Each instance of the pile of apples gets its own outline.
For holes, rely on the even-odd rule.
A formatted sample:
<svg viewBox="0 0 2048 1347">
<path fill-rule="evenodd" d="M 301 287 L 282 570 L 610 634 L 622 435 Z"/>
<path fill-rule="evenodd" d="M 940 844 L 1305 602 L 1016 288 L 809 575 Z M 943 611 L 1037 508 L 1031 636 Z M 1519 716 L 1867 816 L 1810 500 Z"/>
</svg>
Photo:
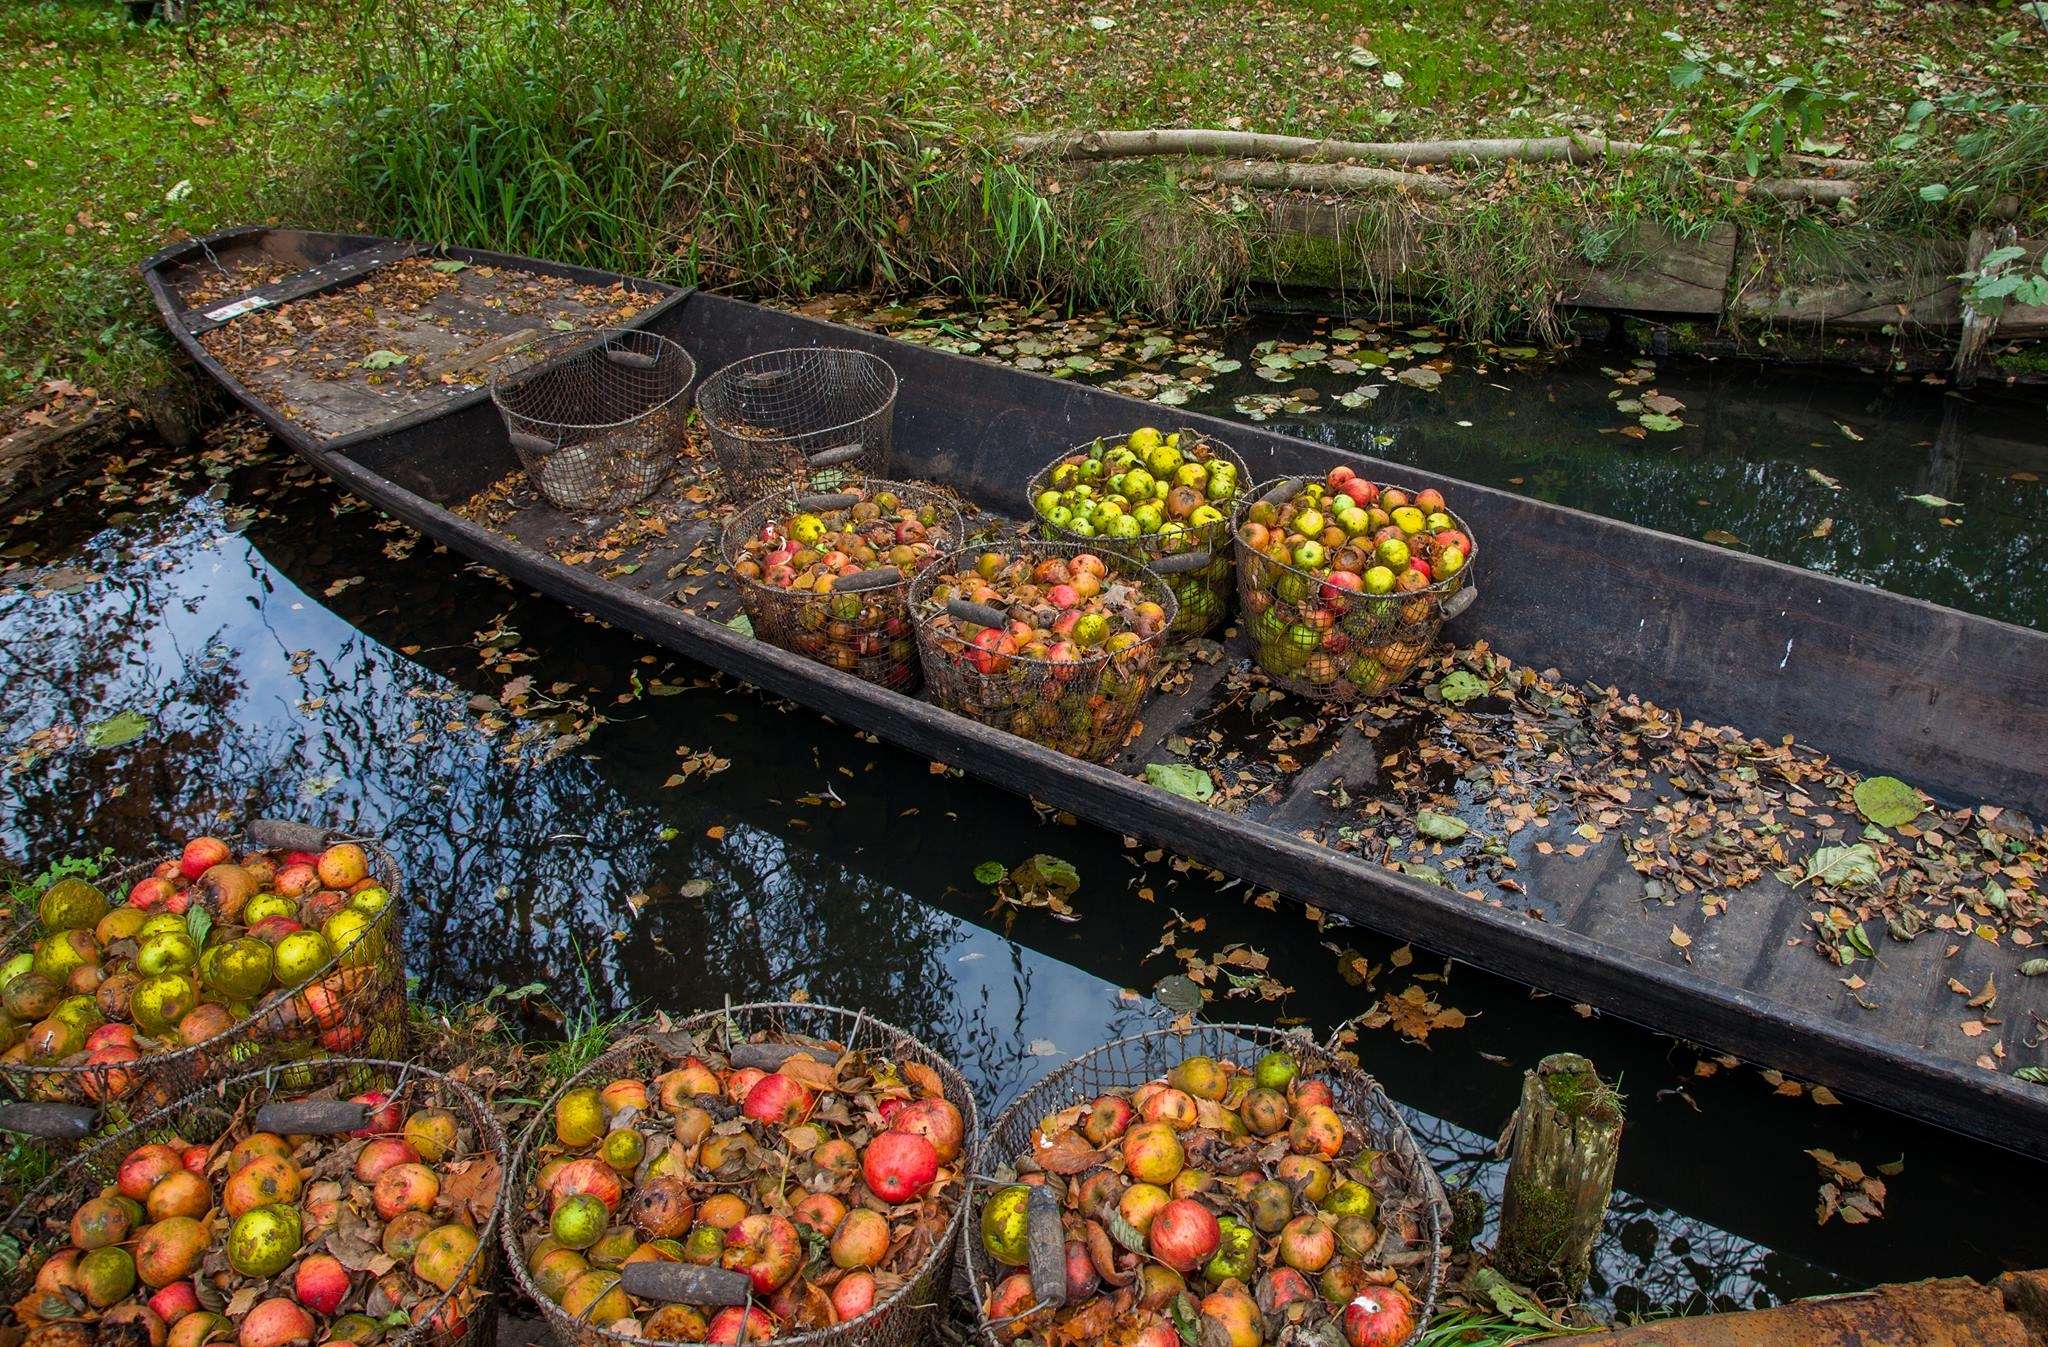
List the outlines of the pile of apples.
<svg viewBox="0 0 2048 1347">
<path fill-rule="evenodd" d="M 862 497 L 848 507 L 778 513 L 738 543 L 730 560 L 735 576 L 800 598 L 798 602 L 756 602 L 752 591 L 742 587 L 757 637 L 886 687 L 906 688 L 915 683 L 918 668 L 907 603 L 909 581 L 957 543 L 958 513 L 928 501 L 914 503 L 888 484 L 871 482 L 848 487 L 845 493 Z M 892 568 L 900 578 L 886 584 L 839 591 L 840 583 L 882 568 Z"/>
<path fill-rule="evenodd" d="M 124 1067 L 153 1053 L 201 1045 L 258 1012 L 274 992 L 297 989 L 288 1006 L 272 1008 L 275 1032 L 313 1039 L 332 1052 L 359 1048 L 366 1032 L 361 1014 L 349 1016 L 347 998 L 364 984 L 386 948 L 381 918 L 393 900 L 359 845 L 341 842 L 318 853 L 258 851 L 236 855 L 223 839 L 199 836 L 131 886 L 119 906 L 94 884 L 75 876 L 58 879 L 39 896 L 33 942 L 0 963 L 0 1068 L 9 1065 L 100 1068 L 80 1074 L 77 1088 L 95 1102 L 128 1095 L 140 1076 Z"/>
<path fill-rule="evenodd" d="M 1086 540 L 1100 538 L 1143 560 L 1169 556 L 1203 547 L 1212 548 L 1212 563 L 1192 571 L 1177 571 L 1166 578 L 1181 604 L 1173 627 L 1176 635 L 1197 635 L 1212 628 L 1224 615 L 1229 599 L 1230 562 L 1219 545 L 1241 486 L 1238 462 L 1220 447 L 1185 430 L 1164 434 L 1152 427 L 1141 427 L 1119 440 L 1099 440 L 1053 464 L 1041 477 L 1031 504 L 1051 536 Z"/>
<path fill-rule="evenodd" d="M 437 1342 L 457 1339 L 474 1307 L 480 1233 L 498 1199 L 498 1158 L 477 1152 L 479 1137 L 456 1112 L 435 1106 L 408 1110 L 381 1092 L 355 1096 L 367 1109 L 368 1125 L 340 1136 L 288 1136 L 235 1128 L 207 1146 L 173 1139 L 138 1146 L 121 1160 L 113 1183 L 72 1209 L 47 1209 L 41 1218 L 60 1246 L 38 1264 L 28 1290 L 10 1308 L 30 1347 L 86 1347 L 123 1340 L 140 1347 L 197 1347 L 230 1341 L 238 1347 L 296 1347 L 300 1344 L 373 1344 L 401 1329 L 426 1324 Z M 125 1323 L 127 1338 L 104 1336 Z"/>
<path fill-rule="evenodd" d="M 913 1278 L 942 1239 L 960 1199 L 966 1123 L 931 1067 L 807 1040 L 772 1040 L 789 1051 L 773 1070 L 741 1065 L 709 1047 L 676 1060 L 647 1080 L 628 1076 L 568 1089 L 553 1101 L 551 1138 L 528 1164 L 537 1163 L 521 1247 L 532 1283 L 571 1317 L 616 1332 L 662 1341 L 728 1343 L 759 1341 L 850 1321 L 885 1303 Z M 621 1268 L 647 1261 L 692 1263 L 742 1273 L 750 1288 L 750 1304 L 643 1303 L 621 1287 Z"/>
<path fill-rule="evenodd" d="M 1341 465 L 1321 481 L 1309 482 L 1286 501 L 1257 500 L 1246 508 L 1238 529 L 1240 594 L 1256 659 L 1267 672 L 1331 695 L 1371 695 L 1397 684 L 1425 654 L 1441 622 L 1441 602 L 1461 587 L 1474 548 L 1470 537 L 1434 488 L 1416 492 L 1366 481 Z"/>
<path fill-rule="evenodd" d="M 1186 1334 L 1206 1347 L 1259 1347 L 1270 1342 L 1317 1340 L 1333 1324 L 1349 1347 L 1398 1347 L 1416 1328 L 1415 1299 L 1395 1273 L 1379 1266 L 1381 1194 L 1375 1184 L 1375 1159 L 1360 1123 L 1339 1113 L 1327 1082 L 1303 1073 L 1293 1055 L 1276 1050 L 1250 1068 L 1204 1056 L 1188 1056 L 1164 1077 L 1066 1108 L 1039 1123 L 1027 1152 L 1014 1158 L 1016 1182 L 990 1191 L 978 1214 L 981 1247 L 997 1271 L 981 1311 L 1002 1340 L 1034 1344 L 1110 1341 L 1135 1347 L 1180 1347 Z M 1032 1187 L 1049 1187 L 1057 1196 L 1058 1227 L 1037 1234 L 1063 1248 L 1064 1286 L 1052 1288 L 1056 1306 L 1033 1310 L 1045 1298 L 1029 1273 Z"/>
<path fill-rule="evenodd" d="M 948 708 L 1078 757 L 1102 758 L 1119 744 L 1150 687 L 1171 617 L 1166 602 L 1173 602 L 1155 580 L 1131 578 L 1129 563 L 1115 569 L 1098 554 L 1053 546 L 1023 544 L 1011 550 L 985 550 L 959 569 L 937 574 L 918 618 L 927 681 Z M 959 598 L 994 609 L 1004 617 L 1001 625 L 986 625 L 949 614 L 946 603 Z"/>
</svg>

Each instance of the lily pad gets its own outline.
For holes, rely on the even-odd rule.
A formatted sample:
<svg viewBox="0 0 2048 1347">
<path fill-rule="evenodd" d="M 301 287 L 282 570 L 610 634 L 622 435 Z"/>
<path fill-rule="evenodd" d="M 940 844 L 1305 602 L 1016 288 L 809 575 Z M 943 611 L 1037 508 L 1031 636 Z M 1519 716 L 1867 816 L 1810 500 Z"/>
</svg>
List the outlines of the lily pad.
<svg viewBox="0 0 2048 1347">
<path fill-rule="evenodd" d="M 1442 841 L 1455 841 L 1465 836 L 1469 831 L 1468 825 L 1454 816 L 1423 808 L 1416 813 L 1415 822 L 1417 830 L 1424 835 Z"/>
<path fill-rule="evenodd" d="M 1638 423 L 1646 429 L 1661 432 L 1676 431 L 1686 424 L 1679 418 L 1661 413 L 1647 412 L 1638 417 Z"/>
<path fill-rule="evenodd" d="M 148 732 L 152 724 L 149 717 L 131 709 L 88 726 L 85 735 L 88 745 L 97 748 L 117 747 L 139 739 Z"/>
<path fill-rule="evenodd" d="M 1858 809 L 1867 820 L 1880 826 L 1895 828 L 1910 823 L 1919 816 L 1923 809 L 1921 797 L 1911 786 L 1895 777 L 1879 776 L 1865 779 L 1854 788 L 1853 796 Z"/>
<path fill-rule="evenodd" d="M 985 885 L 992 885 L 1000 882 L 1008 873 L 1008 869 L 1000 861 L 983 861 L 974 868 L 973 875 L 976 881 Z"/>
<path fill-rule="evenodd" d="M 1401 371 L 1393 377 L 1398 381 L 1426 391 L 1441 386 L 1442 377 L 1438 370 L 1425 366 L 1416 366 Z"/>
<path fill-rule="evenodd" d="M 1201 769 L 1179 764 L 1149 763 L 1144 770 L 1145 779 L 1149 784 L 1198 803 L 1206 802 L 1215 796 L 1215 785 L 1209 773 Z"/>
</svg>

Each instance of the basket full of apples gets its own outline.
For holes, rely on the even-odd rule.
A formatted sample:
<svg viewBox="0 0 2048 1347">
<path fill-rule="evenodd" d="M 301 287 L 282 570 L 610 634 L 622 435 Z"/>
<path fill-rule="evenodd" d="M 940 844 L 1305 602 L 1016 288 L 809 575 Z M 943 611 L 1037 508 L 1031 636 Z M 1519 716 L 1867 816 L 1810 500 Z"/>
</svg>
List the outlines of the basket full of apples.
<svg viewBox="0 0 2048 1347">
<path fill-rule="evenodd" d="M 949 710 L 1080 758 L 1101 761 L 1120 747 L 1156 677 L 1163 645 L 1179 606 L 1166 582 L 1142 564 L 1112 552 L 1099 553 L 1070 543 L 1020 542 L 957 552 L 927 570 L 912 587 L 911 606 L 926 683 L 934 702 Z"/>
<path fill-rule="evenodd" d="M 373 1059 L 336 1058 L 228 1076 L 83 1148 L 28 1195 L 6 1221 L 19 1255 L 0 1275 L 0 1333 L 28 1347 L 204 1347 L 212 1342 L 257 1347 L 346 1342 L 371 1347 L 450 1347 L 489 1340 L 496 1322 L 482 1301 L 493 1259 L 507 1144 L 487 1105 L 464 1086 L 425 1068 Z"/>
<path fill-rule="evenodd" d="M 994 1347 L 1046 1347 L 1104 1341 L 1146 1347 L 1341 1341 L 1351 1347 L 1398 1347 L 1429 1317 L 1440 1282 L 1445 1204 L 1440 1183 L 1393 1104 L 1374 1081 L 1305 1037 L 1261 1027 L 1200 1025 L 1149 1032 L 1100 1047 L 1061 1067 L 1011 1105 L 991 1128 L 977 1159 L 978 1186 L 962 1252 L 985 1339 Z"/>
<path fill-rule="evenodd" d="M 0 1128 L 77 1140 L 100 1108 L 129 1116 L 165 1105 L 220 1071 L 248 1069 L 268 1061 L 395 1051 L 403 1031 L 400 874 L 394 858 L 375 841 L 341 837 L 305 824 L 257 819 L 239 845 L 211 836 L 191 838 L 177 855 L 127 868 L 99 882 L 70 874 L 45 886 L 0 956 L 0 1079 L 21 1103 L 0 1107 Z"/>
<path fill-rule="evenodd" d="M 1472 570 L 1475 547 L 1470 531 L 1433 488 L 1417 490 L 1367 481 L 1342 465 L 1322 479 L 1287 479 L 1260 487 L 1241 508 L 1235 538 L 1239 595 L 1256 662 L 1278 685 L 1314 698 L 1345 699 L 1378 695 L 1399 684 L 1432 648 L 1442 624 L 1477 599 Z"/>
<path fill-rule="evenodd" d="M 1250 481 L 1242 461 L 1231 447 L 1186 427 L 1165 433 L 1143 426 L 1120 439 L 1098 439 L 1062 454 L 1033 477 L 1028 490 L 1029 501 L 1048 538 L 1086 543 L 1151 566 L 1173 590 L 1180 606 L 1171 631 L 1175 637 L 1202 635 L 1219 625 L 1228 611 L 1233 571 L 1227 536 L 1240 489 Z"/>
<path fill-rule="evenodd" d="M 907 599 L 917 573 L 963 543 L 964 529 L 958 508 L 942 490 L 918 484 L 867 479 L 830 493 L 774 494 L 732 514 L 725 527 L 720 547 L 757 637 L 886 688 L 909 691 L 918 683 L 919 667 Z"/>
<path fill-rule="evenodd" d="M 505 1226 L 506 1252 L 520 1287 L 538 1304 L 563 1347 L 619 1347 L 648 1340 L 667 1341 L 910 1344 L 925 1327 L 944 1288 L 965 1203 L 965 1165 L 978 1131 L 974 1102 L 965 1081 L 946 1060 L 911 1036 L 857 1011 L 794 1003 L 748 1005 L 640 1027 L 567 1082 L 524 1136 L 515 1166 L 519 1215 Z"/>
</svg>

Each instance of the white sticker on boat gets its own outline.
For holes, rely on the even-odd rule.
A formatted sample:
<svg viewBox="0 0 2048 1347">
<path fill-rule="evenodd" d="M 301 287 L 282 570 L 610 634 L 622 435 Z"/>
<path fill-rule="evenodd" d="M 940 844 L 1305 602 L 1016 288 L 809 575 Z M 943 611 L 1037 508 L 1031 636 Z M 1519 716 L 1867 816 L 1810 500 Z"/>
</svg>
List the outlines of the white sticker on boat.
<svg viewBox="0 0 2048 1347">
<path fill-rule="evenodd" d="M 249 312 L 268 305 L 270 301 L 265 297 L 258 295 L 252 295 L 204 313 L 204 317 L 209 321 L 218 323 L 225 322 Z"/>
</svg>

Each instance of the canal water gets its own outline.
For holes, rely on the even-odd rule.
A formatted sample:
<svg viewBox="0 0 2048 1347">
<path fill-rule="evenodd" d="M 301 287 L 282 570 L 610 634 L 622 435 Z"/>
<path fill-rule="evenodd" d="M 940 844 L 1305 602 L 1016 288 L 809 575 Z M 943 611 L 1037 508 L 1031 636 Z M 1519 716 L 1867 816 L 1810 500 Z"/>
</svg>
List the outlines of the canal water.
<svg viewBox="0 0 2048 1347">
<path fill-rule="evenodd" d="M 452 1003 L 538 982 L 557 1005 L 679 1011 L 794 993 L 873 1009 L 950 1051 L 992 1110 L 1072 1053 L 1168 1018 L 1150 993 L 1169 974 L 1214 967 L 1207 1019 L 1296 1024 L 1326 1035 L 1350 1017 L 1415 988 L 1436 1007 L 1421 1042 L 1391 1026 L 1361 1032 L 1356 1050 L 1407 1112 L 1447 1179 L 1497 1195 L 1502 1169 L 1493 1149 L 1526 1067 L 1548 1051 L 1579 1050 L 1621 1081 L 1631 1115 L 1613 1215 L 1599 1251 L 1594 1297 L 1617 1310 L 1660 1313 L 1755 1305 L 1890 1280 L 2048 1265 L 2048 1169 L 1765 1074 L 1337 923 L 966 778 L 679 662 L 463 562 L 331 488 L 245 427 L 225 429 L 194 454 L 130 444 L 107 471 L 0 524 L 0 848 L 36 864 L 104 846 L 128 856 L 259 813 L 300 815 L 385 834 L 411 867 L 407 962 L 420 996 Z M 1816 387 L 1784 436 L 1755 425 L 1689 449 L 1595 441 L 1611 469 L 1559 432 L 1550 451 L 1526 448 L 1538 408 L 1575 404 L 1555 371 L 1493 378 L 1509 390 L 1358 419 L 1278 423 L 1419 460 L 1617 512 L 1657 507 L 1764 542 L 1763 503 L 1815 466 L 1838 480 L 1836 524 L 1898 539 L 1897 564 L 1845 550 L 1829 563 L 2019 619 L 2042 577 L 1990 576 L 1984 558 L 2042 537 L 2040 487 L 2010 476 L 2042 461 L 2039 443 L 1963 438 L 1944 498 L 1962 500 L 1970 531 L 1925 535 L 1976 545 L 1978 559 L 1936 584 L 1917 515 L 1892 508 L 1912 438 L 1937 433 L 1920 404 L 1854 417 Z M 976 866 L 1063 857 L 1082 877 L 1070 916 L 996 906 Z M 1884 1218 L 1868 1225 L 1817 1222 L 1818 1149 L 1886 1171 Z M 1658 378 L 1703 419 L 1723 369 Z M 1844 448 L 1803 427 L 1840 416 L 1885 451 Z M 1725 513 L 1694 505 L 1708 476 L 1724 484 Z"/>
</svg>

